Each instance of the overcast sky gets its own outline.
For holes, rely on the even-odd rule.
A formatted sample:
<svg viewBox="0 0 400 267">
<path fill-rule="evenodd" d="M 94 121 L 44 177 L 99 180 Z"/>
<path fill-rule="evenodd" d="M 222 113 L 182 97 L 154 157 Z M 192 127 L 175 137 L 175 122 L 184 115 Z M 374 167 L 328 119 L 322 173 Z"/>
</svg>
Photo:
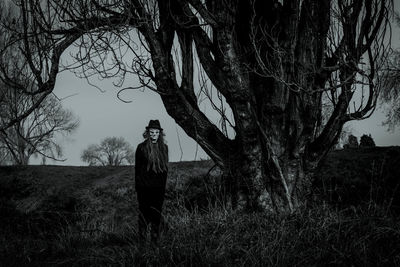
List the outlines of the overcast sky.
<svg viewBox="0 0 400 267">
<path fill-rule="evenodd" d="M 93 79 L 95 83 L 105 91 L 104 94 L 86 82 L 88 81 L 78 78 L 70 71 L 64 71 L 58 75 L 54 92 L 56 96 L 62 99 L 62 105 L 71 110 L 80 119 L 80 125 L 76 132 L 62 142 L 64 150 L 65 162 L 56 162 L 48 161 L 47 164 L 70 165 L 87 165 L 80 160 L 81 151 L 89 145 L 98 143 L 104 138 L 110 136 L 121 136 L 131 143 L 134 148 L 143 140 L 142 134 L 150 119 L 159 119 L 161 124 L 165 131 L 167 144 L 169 145 L 170 161 L 189 160 L 196 160 L 208 158 L 204 151 L 190 138 L 184 132 L 167 113 L 159 96 L 155 93 L 149 90 L 142 92 L 138 90 L 125 92 L 122 98 L 133 101 L 129 103 L 124 103 L 117 98 L 117 93 L 120 88 L 114 87 L 111 81 Z M 388 132 L 386 127 L 381 125 L 385 117 L 382 110 L 378 109 L 369 119 L 349 123 L 354 135 L 359 137 L 363 134 L 371 134 L 377 146 L 385 146 L 400 145 L 400 132 L 398 127 L 394 132 Z M 394 42 L 399 43 L 399 29 L 394 27 L 393 38 Z M 139 85 L 134 77 L 125 84 L 133 86 Z M 41 161 L 32 159 L 32 165 Z M 396 11 L 400 5 L 396 1 Z"/>
<path fill-rule="evenodd" d="M 119 89 L 112 86 L 109 82 L 105 81 L 98 82 L 105 91 L 104 93 L 93 87 L 87 84 L 85 80 L 79 79 L 69 72 L 64 72 L 58 76 L 55 93 L 60 99 L 73 94 L 62 101 L 63 106 L 70 109 L 79 117 L 80 125 L 76 132 L 63 142 L 64 146 L 64 154 L 67 159 L 66 161 L 58 164 L 67 165 L 85 165 L 80 159 L 80 155 L 83 149 L 89 145 L 98 143 L 104 138 L 110 136 L 122 136 L 133 145 L 135 149 L 138 144 L 143 141 L 142 135 L 150 119 L 159 119 L 162 127 L 166 135 L 166 140 L 169 147 L 170 157 L 170 161 L 189 160 L 207 158 L 207 155 L 199 148 L 196 157 L 196 143 L 189 138 L 184 132 L 167 113 L 163 105 L 159 95 L 149 90 L 142 92 L 138 90 L 134 91 L 127 91 L 123 95 L 124 99 L 133 101 L 130 103 L 125 103 L 119 100 L 116 95 Z M 183 151 L 181 152 L 179 140 Z"/>
</svg>

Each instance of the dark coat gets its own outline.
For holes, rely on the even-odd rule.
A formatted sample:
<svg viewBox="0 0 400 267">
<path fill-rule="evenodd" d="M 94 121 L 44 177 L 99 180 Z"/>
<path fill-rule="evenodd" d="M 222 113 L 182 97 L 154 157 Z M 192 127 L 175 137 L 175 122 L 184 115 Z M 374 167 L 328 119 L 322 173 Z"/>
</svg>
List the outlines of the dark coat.
<svg viewBox="0 0 400 267">
<path fill-rule="evenodd" d="M 165 188 L 166 184 L 168 170 L 160 173 L 155 172 L 151 169 L 147 171 L 148 160 L 144 151 L 145 142 L 139 144 L 136 150 L 135 159 L 135 185 L 136 189 L 139 187 L 148 187 Z M 165 145 L 168 151 L 166 143 Z"/>
</svg>

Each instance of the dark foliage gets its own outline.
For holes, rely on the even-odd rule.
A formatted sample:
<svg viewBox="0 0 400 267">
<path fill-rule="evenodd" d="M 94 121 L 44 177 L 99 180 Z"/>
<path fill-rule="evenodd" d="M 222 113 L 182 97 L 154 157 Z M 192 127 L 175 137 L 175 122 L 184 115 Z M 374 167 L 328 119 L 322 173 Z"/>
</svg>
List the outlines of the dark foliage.
<svg viewBox="0 0 400 267">
<path fill-rule="evenodd" d="M 344 146 L 345 150 L 347 148 L 358 148 L 359 146 L 359 145 L 357 137 L 351 134 L 350 136 L 349 134 L 348 141 Z"/>
<path fill-rule="evenodd" d="M 360 141 L 360 147 L 374 147 L 376 146 L 374 140 L 370 134 L 368 135 L 365 134 L 361 136 Z"/>
</svg>

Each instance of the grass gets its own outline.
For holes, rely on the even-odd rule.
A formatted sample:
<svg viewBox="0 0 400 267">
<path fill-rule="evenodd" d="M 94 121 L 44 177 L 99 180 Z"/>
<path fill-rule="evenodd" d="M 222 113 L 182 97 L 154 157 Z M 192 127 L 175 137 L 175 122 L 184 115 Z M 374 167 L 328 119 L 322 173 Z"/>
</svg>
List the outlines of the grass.
<svg viewBox="0 0 400 267">
<path fill-rule="evenodd" d="M 362 208 L 338 211 L 320 207 L 283 217 L 270 216 L 264 213 L 246 214 L 225 210 L 221 207 L 212 207 L 206 212 L 195 212 L 182 209 L 166 216 L 167 229 L 163 231 L 158 244 L 140 242 L 134 226 L 115 227 L 111 224 L 105 230 L 95 229 L 91 231 L 60 223 L 51 229 L 32 229 L 26 236 L 13 236 L 3 248 L 4 255 L 9 256 L 2 259 L 10 266 L 27 266 L 160 266 L 352 266 L 398 266 L 400 262 L 400 229 L 398 221 L 380 214 L 379 210 L 374 210 Z M 32 217 L 26 220 L 31 222 L 36 219 Z"/>
<path fill-rule="evenodd" d="M 133 188 L 133 172 L 132 167 L 106 168 L 45 166 L 31 166 L 19 169 L 8 167 L 0 167 L 1 186 L 0 191 L 0 265 L 5 266 L 396 266 L 400 266 L 400 222 L 398 213 L 391 209 L 393 202 L 380 201 L 379 194 L 384 192 L 385 183 L 389 181 L 398 162 L 396 151 L 378 150 L 340 151 L 331 153 L 319 172 L 320 178 L 330 182 L 323 185 L 315 183 L 320 193 L 309 206 L 290 215 L 281 216 L 264 213 L 247 213 L 230 210 L 223 202 L 216 202 L 212 196 L 218 191 L 219 172 L 215 169 L 208 173 L 213 164 L 209 161 L 176 163 L 171 164 L 164 214 L 164 227 L 157 244 L 140 240 L 136 228 L 136 198 Z M 368 184 L 374 186 L 358 194 L 356 198 L 344 201 L 353 187 L 357 187 L 364 179 L 368 179 Z M 345 196 L 334 198 L 332 187 Z M 348 166 L 345 159 L 354 160 Z M 347 181 L 342 175 L 352 175 Z M 359 176 L 352 170 L 358 168 Z"/>
<path fill-rule="evenodd" d="M 357 205 L 362 202 L 367 203 L 376 203 L 388 207 L 400 213 L 400 190 L 399 186 L 400 168 L 398 168 L 400 161 L 400 147 L 373 147 L 375 148 L 351 149 L 330 152 L 318 170 L 315 185 L 318 190 L 321 194 L 329 203 L 344 207 L 351 205 Z"/>
</svg>

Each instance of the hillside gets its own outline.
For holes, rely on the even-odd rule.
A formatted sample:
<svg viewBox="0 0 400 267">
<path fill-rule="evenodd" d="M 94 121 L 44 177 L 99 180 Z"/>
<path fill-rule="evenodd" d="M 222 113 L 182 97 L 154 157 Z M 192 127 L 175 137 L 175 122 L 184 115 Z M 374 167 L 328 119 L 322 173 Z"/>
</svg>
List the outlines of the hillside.
<svg viewBox="0 0 400 267">
<path fill-rule="evenodd" d="M 327 155 L 326 159 L 321 165 L 315 176 L 315 185 L 317 190 L 324 198 L 329 200 L 333 203 L 344 205 L 355 205 L 361 202 L 372 202 L 394 206 L 393 209 L 400 210 L 400 147 L 374 147 L 370 148 L 349 149 L 333 151 Z"/>
<path fill-rule="evenodd" d="M 90 210 L 98 212 L 106 217 L 117 217 L 121 214 L 132 214 L 136 207 L 136 198 L 134 190 L 134 170 L 133 166 L 109 167 L 42 166 L 36 165 L 22 167 L 4 166 L 0 168 L 0 192 L 3 199 L 11 199 L 18 211 L 26 213 L 45 208 L 62 209 L 68 211 L 75 211 L 77 205 L 90 206 Z M 328 200 L 337 203 L 353 204 L 357 202 L 367 200 L 371 197 L 379 198 L 400 195 L 395 193 L 400 175 L 400 147 L 376 147 L 372 148 L 339 150 L 330 152 L 315 175 L 315 183 L 316 191 Z M 185 192 L 187 197 L 198 197 L 205 186 L 213 181 L 219 184 L 218 168 L 213 168 L 208 177 L 204 177 L 214 165 L 211 161 L 201 161 L 197 162 L 171 162 L 167 188 L 167 198 L 176 197 L 177 193 Z M 122 220 L 126 220 L 130 223 L 132 218 L 124 216 Z"/>
<path fill-rule="evenodd" d="M 134 189 L 134 170 L 133 166 L 104 167 L 46 166 L 33 165 L 20 167 L 8 166 L 0 167 L 0 198 L 13 204 L 18 212 L 27 213 L 38 211 L 55 212 L 74 212 L 78 210 L 93 213 L 107 221 L 111 220 L 119 226 L 135 223 L 137 204 Z M 206 174 L 213 165 L 209 160 L 199 162 L 188 162 L 170 163 L 170 170 L 168 180 L 168 191 L 181 191 L 190 177 L 198 177 Z"/>
<path fill-rule="evenodd" d="M 0 166 L 0 245 L 0 264 L 6 262 L 8 266 L 46 266 L 61 265 L 86 266 L 148 264 L 157 266 L 160 260 L 168 265 L 230 265 L 238 262 L 255 264 L 266 261 L 265 253 L 276 253 L 276 262 L 291 265 L 303 257 L 303 262 L 313 265 L 324 262 L 328 259 L 339 265 L 343 264 L 353 257 L 362 265 L 371 260 L 380 261 L 384 259 L 400 263 L 400 247 L 396 244 L 400 243 L 400 226 L 394 218 L 400 203 L 399 183 L 400 147 L 379 147 L 366 149 L 351 149 L 331 152 L 316 173 L 314 203 L 306 213 L 300 213 L 294 217 L 276 220 L 272 217 L 264 214 L 245 215 L 227 211 L 223 204 L 216 202 L 215 195 L 220 194 L 220 174 L 211 161 L 170 163 L 164 217 L 167 225 L 158 250 L 151 247 L 143 247 L 138 243 L 136 230 L 137 210 L 136 196 L 134 190 L 134 168 L 130 166 L 116 167 L 32 166 L 21 167 Z M 313 238 L 316 245 L 303 252 L 313 234 L 319 231 L 319 235 Z M 376 246 L 383 241 L 387 251 L 376 250 Z M 280 238 L 278 243 L 264 243 L 274 236 Z M 300 234 L 297 242 L 293 243 L 292 236 Z M 389 234 L 378 229 L 394 229 Z M 354 240 L 345 241 L 350 232 Z M 355 222 L 343 226 L 342 221 Z M 291 252 L 280 249 L 292 247 Z M 326 206 L 321 203 L 328 203 L 332 208 Z M 360 251 L 360 245 L 366 251 Z M 336 247 L 332 252 L 331 245 Z"/>
</svg>

